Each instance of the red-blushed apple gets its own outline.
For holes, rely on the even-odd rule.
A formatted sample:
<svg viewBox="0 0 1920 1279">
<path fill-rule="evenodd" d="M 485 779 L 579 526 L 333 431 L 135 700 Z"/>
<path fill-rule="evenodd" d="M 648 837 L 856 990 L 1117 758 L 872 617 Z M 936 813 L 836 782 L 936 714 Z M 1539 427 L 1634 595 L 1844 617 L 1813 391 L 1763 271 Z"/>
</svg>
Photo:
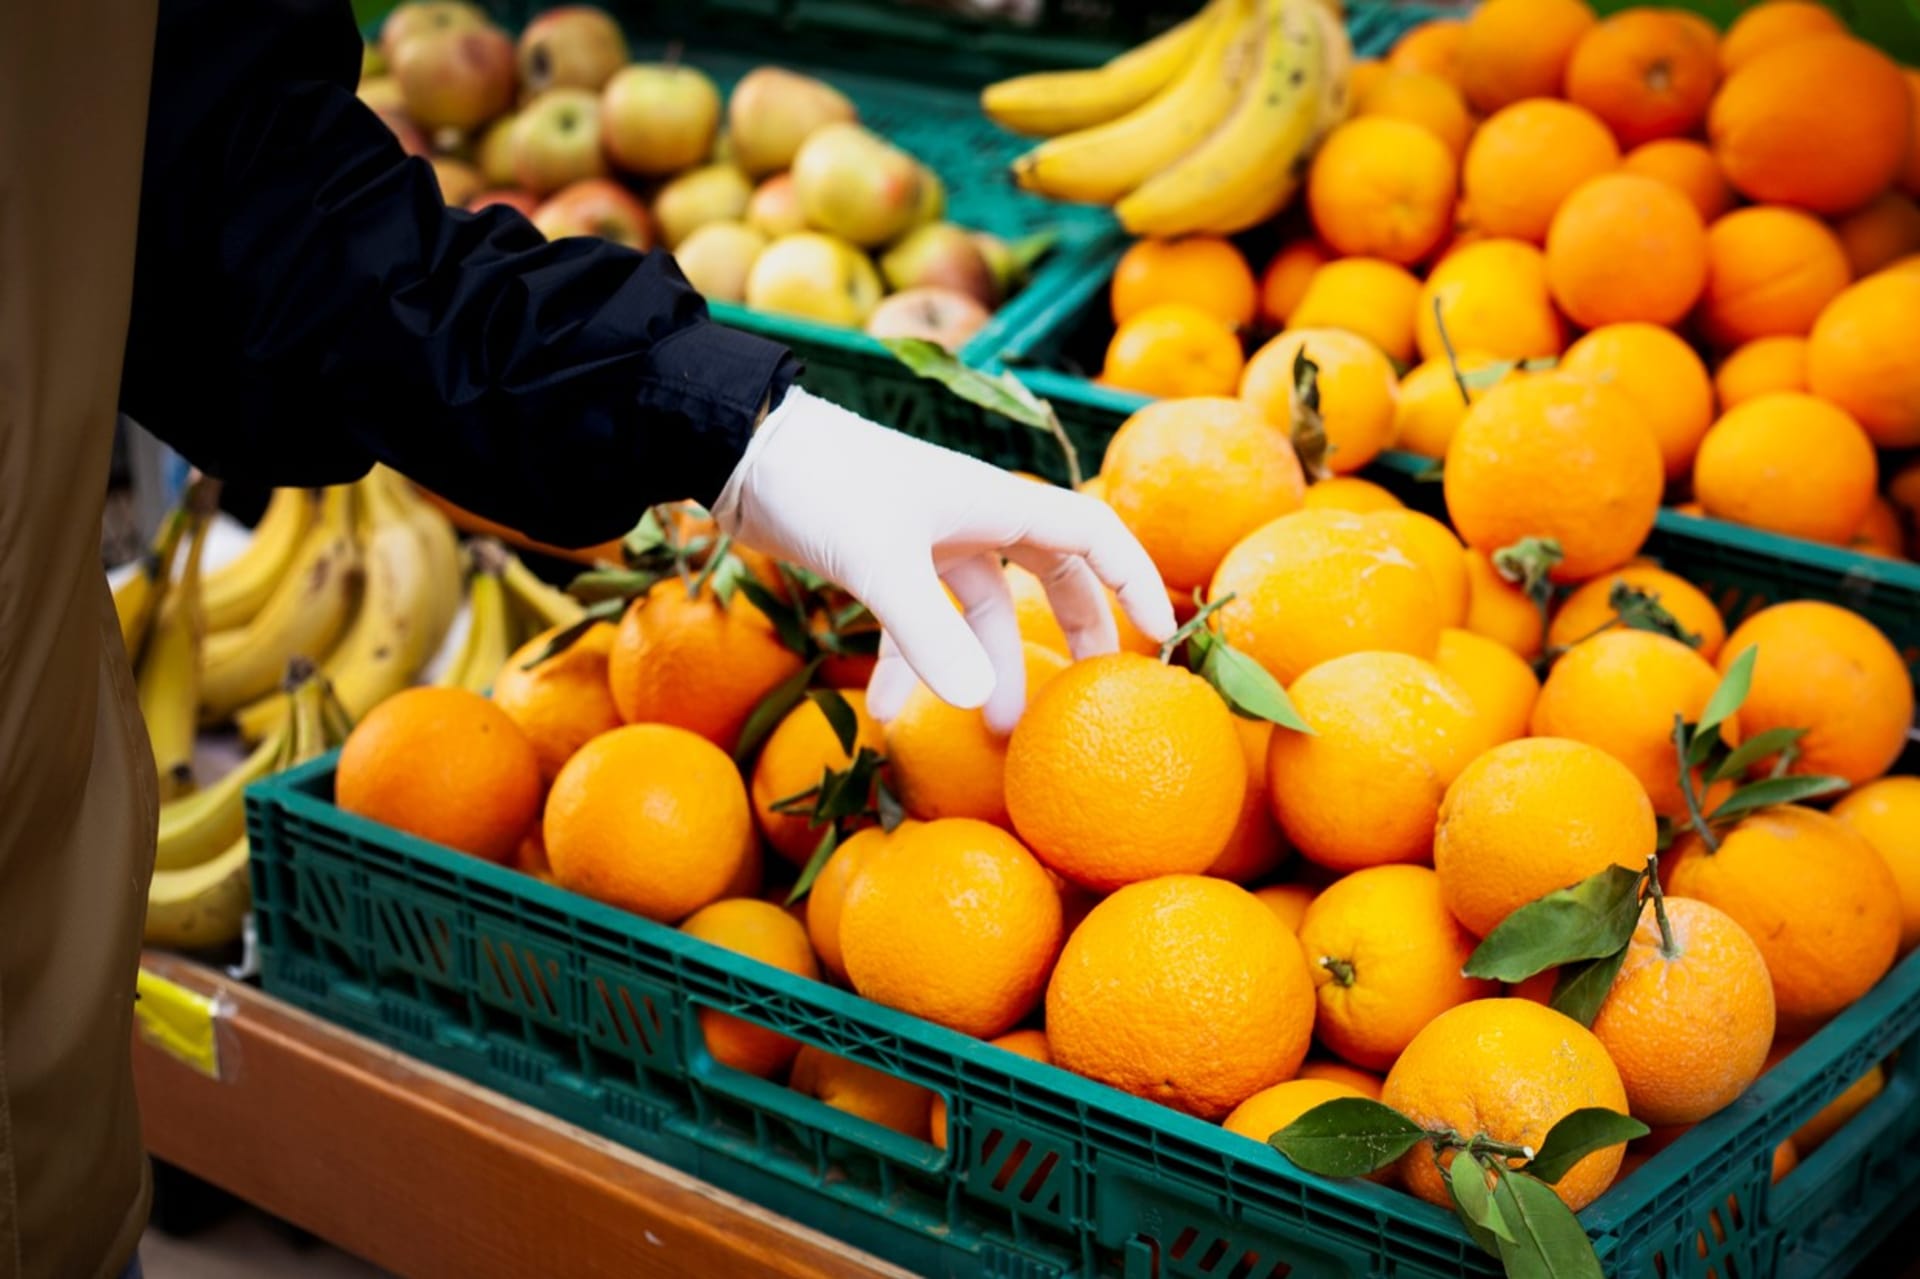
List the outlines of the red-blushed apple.
<svg viewBox="0 0 1920 1279">
<path fill-rule="evenodd" d="M 448 206 L 463 206 L 484 188 L 485 183 L 479 172 L 470 165 L 456 158 L 437 154 L 429 158 L 444 201 Z"/>
<path fill-rule="evenodd" d="M 792 174 L 802 210 L 810 226 L 869 249 L 891 243 L 913 226 L 922 198 L 922 166 L 913 157 L 857 124 L 833 123 L 811 132 L 793 161 Z"/>
<path fill-rule="evenodd" d="M 613 165 L 631 173 L 656 177 L 677 173 L 702 163 L 713 150 L 721 109 L 720 94 L 711 79 L 696 69 L 681 65 L 637 64 L 617 71 L 604 87 L 602 98 L 603 135 Z"/>
<path fill-rule="evenodd" d="M 629 58 L 627 42 L 618 23 L 604 11 L 591 6 L 571 5 L 550 9 L 533 19 L 523 31 L 518 46 L 518 66 L 521 79 L 529 93 L 537 94 L 552 88 L 571 87 L 598 91 Z"/>
<path fill-rule="evenodd" d="M 466 206 L 469 211 L 476 211 L 495 205 L 504 205 L 514 209 L 531 219 L 540 203 L 531 193 L 517 189 L 496 189 L 483 192 L 469 200 Z"/>
<path fill-rule="evenodd" d="M 790 173 L 781 173 L 764 179 L 749 199 L 746 221 L 772 239 L 808 229 Z"/>
<path fill-rule="evenodd" d="M 505 33 L 491 27 L 476 29 L 441 29 L 410 36 L 395 49 L 391 64 L 410 118 L 430 132 L 444 128 L 472 130 L 505 111 L 512 104 L 515 82 L 512 42 Z"/>
<path fill-rule="evenodd" d="M 858 115 L 851 101 L 829 84 L 776 67 L 762 67 L 748 73 L 737 83 L 728 102 L 728 129 L 735 160 L 750 176 L 758 177 L 789 168 L 806 137 L 825 124 L 856 121 Z"/>
<path fill-rule="evenodd" d="M 880 258 L 880 268 L 888 286 L 896 292 L 929 286 L 965 293 L 987 308 L 993 304 L 997 291 L 992 269 L 969 232 L 953 224 L 941 222 L 913 229 Z"/>
<path fill-rule="evenodd" d="M 426 157 L 432 153 L 426 134 L 401 112 L 376 109 L 376 113 L 394 135 L 407 155 Z"/>
<path fill-rule="evenodd" d="M 571 183 L 605 175 L 606 168 L 601 139 L 600 103 L 597 95 L 581 88 L 554 89 L 530 102 L 519 114 L 511 136 L 513 181 L 539 195 L 555 191 Z"/>
<path fill-rule="evenodd" d="M 801 232 L 776 240 L 759 255 L 749 273 L 745 301 L 753 309 L 806 318 L 853 329 L 862 326 L 881 298 L 882 286 L 877 270 L 864 252 L 841 239 L 815 232 Z"/>
<path fill-rule="evenodd" d="M 412 36 L 432 31 L 485 29 L 493 25 L 486 12 L 477 5 L 461 0 L 406 0 L 391 11 L 383 23 L 379 37 L 378 50 L 389 67 L 400 44 Z"/>
<path fill-rule="evenodd" d="M 491 186 L 499 187 L 512 186 L 516 181 L 513 131 L 519 119 L 518 114 L 509 114 L 489 123 L 475 147 L 475 160 L 483 175 Z"/>
<path fill-rule="evenodd" d="M 713 222 L 742 220 L 751 194 L 751 186 L 744 174 L 732 166 L 712 165 L 693 170 L 674 179 L 659 190 L 653 201 L 653 211 L 659 226 L 662 242 L 672 249 L 699 227 Z"/>
<path fill-rule="evenodd" d="M 966 294 L 940 287 L 919 287 L 897 293 L 883 299 L 866 322 L 866 333 L 877 338 L 920 338 L 934 342 L 951 352 L 957 352 L 989 322 L 990 314 L 977 300 Z"/>
<path fill-rule="evenodd" d="M 551 240 L 572 236 L 596 236 L 639 249 L 651 249 L 655 240 L 653 221 L 644 204 L 619 184 L 606 178 L 591 178 L 571 184 L 538 205 L 532 217 L 535 226 Z"/>
<path fill-rule="evenodd" d="M 378 112 L 405 112 L 405 99 L 397 80 L 389 74 L 363 79 L 356 90 L 356 96 L 369 107 Z"/>
<path fill-rule="evenodd" d="M 1018 288 L 1022 281 L 1023 268 L 1012 246 L 998 236 L 986 232 L 976 231 L 971 234 L 993 276 L 995 285 L 994 306 L 1004 301 Z"/>
<path fill-rule="evenodd" d="M 747 280 L 754 262 L 769 243 L 767 237 L 740 221 L 708 223 L 694 231 L 672 252 L 675 260 L 690 283 L 709 300 L 737 303 L 744 302 Z"/>
</svg>

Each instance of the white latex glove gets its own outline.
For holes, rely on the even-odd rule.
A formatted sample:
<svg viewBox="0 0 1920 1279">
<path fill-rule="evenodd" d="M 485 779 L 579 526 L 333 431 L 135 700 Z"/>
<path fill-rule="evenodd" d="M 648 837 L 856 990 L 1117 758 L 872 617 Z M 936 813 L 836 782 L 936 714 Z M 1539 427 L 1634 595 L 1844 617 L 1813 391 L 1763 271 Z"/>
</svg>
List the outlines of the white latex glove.
<svg viewBox="0 0 1920 1279">
<path fill-rule="evenodd" d="M 989 728 L 1007 733 L 1025 706 L 1025 662 L 1012 599 L 1000 564 L 1003 557 L 1033 572 L 1044 585 L 1076 659 L 1115 650 L 1118 637 L 1103 582 L 1143 633 L 1163 641 L 1177 628 L 1164 585 L 1143 548 L 1106 505 L 1068 490 L 1020 479 L 987 464 L 885 428 L 795 387 L 762 424 L 713 509 L 720 528 L 747 546 L 810 569 L 863 601 L 884 629 L 880 658 L 869 688 L 868 710 L 883 723 L 898 713 L 919 678 L 948 703 L 967 709 L 984 707 Z M 940 587 L 943 580 L 965 611 L 957 611 Z"/>
</svg>

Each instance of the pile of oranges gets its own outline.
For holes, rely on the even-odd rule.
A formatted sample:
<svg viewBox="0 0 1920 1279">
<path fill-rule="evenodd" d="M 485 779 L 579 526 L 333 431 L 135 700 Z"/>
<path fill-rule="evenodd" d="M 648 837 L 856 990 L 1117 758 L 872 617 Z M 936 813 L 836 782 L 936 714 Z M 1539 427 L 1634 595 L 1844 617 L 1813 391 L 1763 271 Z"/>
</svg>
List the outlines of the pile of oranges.
<svg viewBox="0 0 1920 1279">
<path fill-rule="evenodd" d="M 1318 365 L 1331 469 L 1350 475 L 1390 447 L 1446 461 L 1466 409 L 1512 361 L 1549 365 L 1615 391 L 1613 412 L 1643 418 L 1659 444 L 1658 492 L 1684 511 L 1886 557 L 1909 555 L 1920 491 L 1920 365 L 1902 336 L 1920 301 L 1920 75 L 1851 36 L 1832 10 L 1810 0 L 1769 0 L 1750 9 L 1724 34 L 1685 10 L 1638 6 L 1599 20 L 1582 0 L 1489 0 L 1466 18 L 1431 22 L 1409 31 L 1383 60 L 1360 62 L 1352 75 L 1353 116 L 1329 136 L 1311 165 L 1303 209 L 1280 224 L 1281 244 L 1257 274 L 1237 243 L 1215 238 L 1137 242 L 1121 260 L 1110 288 L 1114 331 L 1099 381 L 1152 396 L 1237 396 L 1280 423 L 1292 420 L 1291 361 L 1303 348 Z"/>
</svg>

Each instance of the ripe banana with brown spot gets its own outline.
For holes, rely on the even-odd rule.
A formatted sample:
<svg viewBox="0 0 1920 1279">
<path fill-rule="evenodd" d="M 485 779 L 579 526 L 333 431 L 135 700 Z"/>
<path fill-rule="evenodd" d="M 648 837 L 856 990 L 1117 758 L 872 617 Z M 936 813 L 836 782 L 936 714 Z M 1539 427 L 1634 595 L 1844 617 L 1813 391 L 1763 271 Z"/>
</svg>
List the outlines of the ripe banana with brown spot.
<svg viewBox="0 0 1920 1279">
<path fill-rule="evenodd" d="M 206 574 L 202 589 L 207 628 L 210 633 L 241 627 L 262 610 L 289 569 L 307 533 L 319 516 L 321 501 L 318 491 L 298 488 L 275 489 L 245 548 L 229 562 Z"/>
<path fill-rule="evenodd" d="M 265 739 L 246 759 L 216 782 L 191 794 L 162 804 L 159 817 L 156 869 L 161 871 L 182 870 L 209 861 L 245 834 L 244 794 L 246 787 L 284 767 L 290 746 L 288 726 Z"/>
<path fill-rule="evenodd" d="M 365 486 L 366 517 L 362 524 L 365 583 L 363 601 L 350 629 L 322 667 L 348 714 L 355 722 L 385 698 L 411 685 L 432 653 L 432 567 L 411 522 L 389 488 L 377 483 Z"/>
<path fill-rule="evenodd" d="M 151 545 L 142 555 L 136 568 L 112 593 L 124 647 L 130 662 L 137 665 L 153 621 L 165 596 L 179 542 L 187 526 L 187 514 L 184 509 L 175 509 L 164 519 Z"/>
</svg>

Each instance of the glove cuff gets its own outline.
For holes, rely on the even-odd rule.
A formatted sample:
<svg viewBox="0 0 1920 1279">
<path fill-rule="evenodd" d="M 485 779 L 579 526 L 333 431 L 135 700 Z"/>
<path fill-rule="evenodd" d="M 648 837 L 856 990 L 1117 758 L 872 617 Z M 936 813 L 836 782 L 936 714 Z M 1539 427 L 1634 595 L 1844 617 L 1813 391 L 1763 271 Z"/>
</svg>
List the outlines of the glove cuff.
<svg viewBox="0 0 1920 1279">
<path fill-rule="evenodd" d="M 719 529 L 729 536 L 738 536 L 742 525 L 747 483 L 755 463 L 776 435 L 809 405 L 826 403 L 797 384 L 789 386 L 754 432 L 743 454 L 726 481 L 711 511 Z"/>
</svg>

